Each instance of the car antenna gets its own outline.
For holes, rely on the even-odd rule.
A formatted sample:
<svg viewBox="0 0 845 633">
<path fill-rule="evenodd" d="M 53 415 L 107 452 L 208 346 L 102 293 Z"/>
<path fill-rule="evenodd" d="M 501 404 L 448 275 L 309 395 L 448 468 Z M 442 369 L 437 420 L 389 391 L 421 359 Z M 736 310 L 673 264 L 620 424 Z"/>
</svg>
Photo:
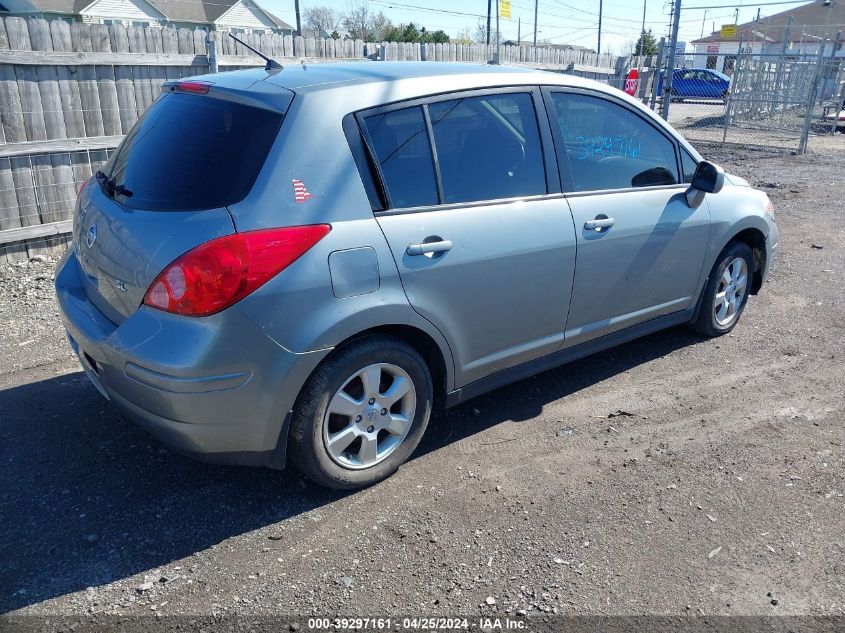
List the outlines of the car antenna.
<svg viewBox="0 0 845 633">
<path fill-rule="evenodd" d="M 283 69 L 283 66 L 271 58 L 265 55 L 255 48 L 246 43 L 234 35 L 231 32 L 227 35 L 266 61 L 265 70 L 279 70 Z"/>
</svg>

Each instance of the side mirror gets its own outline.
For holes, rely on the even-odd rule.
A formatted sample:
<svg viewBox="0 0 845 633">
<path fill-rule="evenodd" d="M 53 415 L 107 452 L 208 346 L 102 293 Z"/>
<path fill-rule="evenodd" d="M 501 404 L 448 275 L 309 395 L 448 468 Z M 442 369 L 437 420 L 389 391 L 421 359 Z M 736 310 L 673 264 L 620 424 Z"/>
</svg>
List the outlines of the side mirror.
<svg viewBox="0 0 845 633">
<path fill-rule="evenodd" d="M 705 193 L 718 193 L 723 187 L 725 178 L 723 169 L 719 166 L 708 161 L 702 161 L 698 165 L 694 174 L 689 188 L 686 193 L 688 203 L 690 207 L 697 207 L 702 203 Z"/>
</svg>

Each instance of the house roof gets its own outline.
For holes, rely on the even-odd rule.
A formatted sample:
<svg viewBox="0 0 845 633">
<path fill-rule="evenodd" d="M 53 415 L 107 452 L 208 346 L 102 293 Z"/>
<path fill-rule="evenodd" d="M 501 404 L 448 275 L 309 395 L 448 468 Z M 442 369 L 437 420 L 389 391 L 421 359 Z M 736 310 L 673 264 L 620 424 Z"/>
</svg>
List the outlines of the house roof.
<svg viewBox="0 0 845 633">
<path fill-rule="evenodd" d="M 176 22 L 212 23 L 235 5 L 240 0 L 145 0 L 170 20 Z M 92 4 L 94 0 L 29 0 L 29 4 L 39 12 L 50 12 L 72 14 L 77 14 Z M 268 17 L 280 30 L 294 30 L 293 27 L 265 9 L 254 0 L 249 0 L 252 4 Z"/>
<path fill-rule="evenodd" d="M 79 4 L 79 0 L 33 0 L 29 1 L 15 0 L 3 2 L 3 12 L 16 13 L 44 12 L 55 13 L 72 14 L 76 12 L 76 5 Z"/>
<path fill-rule="evenodd" d="M 737 36 L 722 38 L 719 32 L 692 41 L 691 44 L 701 44 L 725 42 L 750 41 L 783 42 L 786 28 L 791 17 L 792 23 L 789 31 L 788 40 L 793 41 L 801 40 L 802 34 L 822 37 L 826 35 L 833 37 L 845 22 L 845 2 L 833 1 L 829 6 L 825 6 L 825 0 L 814 0 L 813 2 L 753 21 L 737 25 Z"/>
<path fill-rule="evenodd" d="M 171 20 L 176 21 L 212 23 L 233 7 L 239 0 L 147 0 Z M 268 17 L 279 29 L 293 30 L 293 27 L 265 9 L 254 0 L 249 0 L 252 4 Z M 45 0 L 35 0 L 40 2 Z"/>
</svg>

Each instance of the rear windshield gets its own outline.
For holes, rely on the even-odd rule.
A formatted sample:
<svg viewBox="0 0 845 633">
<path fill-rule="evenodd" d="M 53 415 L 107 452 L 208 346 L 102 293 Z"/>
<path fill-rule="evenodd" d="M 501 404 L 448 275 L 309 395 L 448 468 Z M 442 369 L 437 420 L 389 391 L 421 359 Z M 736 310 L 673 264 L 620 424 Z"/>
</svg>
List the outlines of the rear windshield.
<svg viewBox="0 0 845 633">
<path fill-rule="evenodd" d="M 158 99 L 126 137 L 103 171 L 117 189 L 115 199 L 125 206 L 138 209 L 175 211 L 218 208 L 235 203 L 244 198 L 252 187 L 283 119 L 281 113 L 225 100 L 199 95 L 169 93 Z"/>
</svg>

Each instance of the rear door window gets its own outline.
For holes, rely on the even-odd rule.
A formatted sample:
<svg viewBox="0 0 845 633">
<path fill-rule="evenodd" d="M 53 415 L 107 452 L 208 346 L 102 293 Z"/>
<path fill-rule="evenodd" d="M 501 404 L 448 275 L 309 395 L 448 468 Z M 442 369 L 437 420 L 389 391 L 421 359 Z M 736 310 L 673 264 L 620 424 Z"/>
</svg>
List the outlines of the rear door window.
<svg viewBox="0 0 845 633">
<path fill-rule="evenodd" d="M 678 184 L 679 180 L 675 143 L 642 117 L 627 108 L 607 99 L 576 93 L 554 92 L 551 96 L 572 178 L 574 191 L 587 191 Z"/>
<path fill-rule="evenodd" d="M 398 208 L 438 204 L 437 185 L 430 142 L 422 108 L 416 106 L 365 117 L 364 122 L 372 151 L 379 166 L 383 182 L 391 207 Z"/>
<path fill-rule="evenodd" d="M 444 203 L 454 203 L 501 199 L 523 196 L 545 194 L 547 190 L 539 131 L 531 93 L 509 93 L 469 97 L 433 103 L 428 106 L 440 171 Z"/>
<path fill-rule="evenodd" d="M 172 93 L 164 95 L 152 105 L 142 119 L 126 137 L 102 171 L 117 185 L 121 185 L 132 194 L 116 195 L 117 201 L 129 208 L 176 211 L 218 208 L 237 203 L 249 193 L 275 139 L 284 116 L 279 112 L 201 95 Z"/>
</svg>

